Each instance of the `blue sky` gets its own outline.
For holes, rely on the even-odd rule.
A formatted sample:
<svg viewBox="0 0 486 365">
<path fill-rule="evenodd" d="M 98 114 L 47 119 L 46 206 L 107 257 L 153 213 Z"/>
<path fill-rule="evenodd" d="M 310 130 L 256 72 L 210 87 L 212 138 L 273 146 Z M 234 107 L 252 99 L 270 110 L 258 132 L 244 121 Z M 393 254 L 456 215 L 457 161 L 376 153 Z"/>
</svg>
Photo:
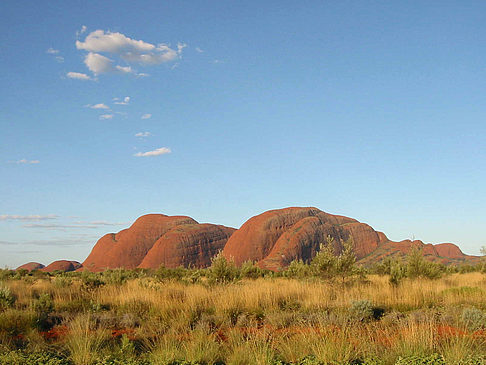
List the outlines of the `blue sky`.
<svg viewBox="0 0 486 365">
<path fill-rule="evenodd" d="M 328 1 L 296 1 L 84 2 L 4 1 L 0 5 L 0 129 L 0 265 L 12 267 L 33 260 L 46 264 L 58 258 L 84 260 L 99 236 L 121 230 L 143 213 L 186 214 L 200 221 L 239 227 L 247 219 L 266 210 L 288 206 L 314 206 L 331 213 L 346 215 L 367 223 L 396 240 L 414 237 L 430 243 L 455 242 L 467 253 L 477 254 L 485 241 L 486 205 L 486 26 L 484 1 Z"/>
</svg>

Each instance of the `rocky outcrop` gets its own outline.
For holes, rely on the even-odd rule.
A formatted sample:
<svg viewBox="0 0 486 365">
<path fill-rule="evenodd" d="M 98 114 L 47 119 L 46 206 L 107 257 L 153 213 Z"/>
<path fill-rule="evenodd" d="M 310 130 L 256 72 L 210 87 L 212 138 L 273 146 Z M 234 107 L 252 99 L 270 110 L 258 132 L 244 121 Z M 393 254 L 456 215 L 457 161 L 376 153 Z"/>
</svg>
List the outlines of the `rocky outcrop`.
<svg viewBox="0 0 486 365">
<path fill-rule="evenodd" d="M 321 243 L 325 243 L 328 236 L 333 238 L 335 253 L 340 253 L 344 241 L 351 239 L 353 243 L 358 262 L 365 265 L 369 265 L 380 261 L 387 257 L 399 257 L 406 256 L 414 246 L 421 247 L 424 257 L 430 260 L 447 264 L 466 262 L 475 263 L 479 261 L 477 257 L 465 255 L 456 245 L 449 243 L 434 245 L 416 241 L 405 240 L 398 242 L 390 241 L 384 233 L 376 231 L 371 227 L 354 219 L 323 212 L 316 208 L 301 208 L 295 207 L 268 211 L 251 218 L 229 238 L 223 252 L 226 258 L 231 258 L 239 265 L 248 260 L 256 262 L 261 267 L 273 270 L 278 270 L 284 268 L 294 260 L 310 261 L 319 249 Z"/>
<path fill-rule="evenodd" d="M 56 271 L 69 272 L 74 271 L 78 269 L 82 266 L 79 262 L 75 261 L 62 260 L 58 260 L 53 262 L 47 266 L 39 270 L 46 272 L 52 272 Z"/>
<path fill-rule="evenodd" d="M 200 224 L 192 218 L 184 216 L 168 216 L 160 214 L 150 214 L 139 217 L 131 227 L 116 234 L 107 234 L 98 241 L 88 257 L 83 263 L 83 268 L 92 271 L 99 271 L 107 269 L 120 268 L 133 269 L 137 267 L 156 268 L 162 265 L 169 267 L 186 266 L 205 267 L 209 265 L 211 257 L 221 250 L 234 229 L 210 224 Z"/>
<path fill-rule="evenodd" d="M 245 261 L 249 260 L 258 262 L 261 267 L 275 270 L 285 267 L 292 261 L 298 259 L 308 262 L 319 249 L 321 243 L 325 243 L 328 236 L 333 237 L 336 252 L 340 252 L 343 242 L 349 239 L 353 240 L 356 254 L 358 258 L 364 257 L 375 249 L 385 239 L 383 234 L 379 234 L 368 225 L 351 218 L 327 213 L 312 207 L 306 208 L 295 207 L 268 211 L 249 219 L 239 230 L 234 233 L 225 246 L 223 253 L 227 258 L 232 258 L 238 266 Z"/>
<path fill-rule="evenodd" d="M 139 267 L 144 268 L 157 268 L 162 265 L 166 267 L 173 268 L 180 266 L 202 268 L 210 266 L 212 257 L 216 255 L 219 251 L 223 249 L 228 239 L 236 229 L 223 226 L 210 224 L 185 224 L 173 228 L 157 240 L 142 261 Z"/>
<path fill-rule="evenodd" d="M 373 252 L 359 260 L 360 264 L 367 266 L 380 262 L 388 258 L 395 259 L 402 259 L 406 257 L 414 247 L 421 249 L 425 258 L 431 261 L 447 265 L 452 264 L 464 264 L 462 263 L 477 264 L 480 262 L 480 257 L 467 255 L 462 252 L 459 247 L 450 243 L 434 244 L 426 244 L 419 240 L 404 240 L 399 242 L 389 241 L 381 243 Z"/>
<path fill-rule="evenodd" d="M 293 207 L 268 211 L 251 218 L 237 230 L 227 227 L 211 224 L 200 224 L 190 217 L 184 216 L 168 216 L 160 214 L 148 214 L 137 219 L 130 228 L 103 236 L 96 244 L 80 270 L 98 271 L 116 268 L 157 268 L 162 265 L 168 267 L 189 266 L 201 268 L 210 266 L 211 259 L 222 248 L 224 256 L 232 259 L 239 265 L 248 260 L 257 262 L 260 267 L 272 270 L 280 270 L 296 259 L 309 262 L 329 236 L 333 238 L 335 252 L 339 254 L 345 241 L 351 239 L 359 264 L 370 265 L 389 257 L 402 257 L 408 254 L 413 246 L 421 247 L 426 258 L 433 261 L 447 263 L 478 262 L 479 258 L 463 254 L 456 245 L 449 243 L 434 245 L 416 241 L 405 240 L 398 242 L 390 241 L 384 233 L 376 231 L 368 225 L 351 218 L 327 213 L 312 207 Z"/>
<path fill-rule="evenodd" d="M 43 264 L 36 262 L 29 262 L 18 267 L 16 270 L 26 270 L 30 272 L 30 271 L 39 270 L 45 267 Z"/>
<path fill-rule="evenodd" d="M 157 240 L 174 227 L 187 224 L 198 224 L 195 220 L 189 217 L 183 216 L 168 216 L 160 214 L 150 214 L 139 217 L 130 228 L 121 231 L 116 234 L 111 233 L 104 236 L 97 242 L 90 254 L 83 263 L 83 267 L 92 271 L 99 271 L 107 269 L 120 268 L 134 269 L 139 265 Z"/>
</svg>

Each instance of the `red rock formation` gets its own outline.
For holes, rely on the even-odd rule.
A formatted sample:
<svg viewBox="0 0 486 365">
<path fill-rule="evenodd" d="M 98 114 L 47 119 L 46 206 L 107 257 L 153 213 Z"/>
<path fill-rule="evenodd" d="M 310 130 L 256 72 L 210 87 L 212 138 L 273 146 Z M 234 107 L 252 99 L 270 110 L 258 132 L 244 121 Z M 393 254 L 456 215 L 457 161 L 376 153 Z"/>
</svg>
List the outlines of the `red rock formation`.
<svg viewBox="0 0 486 365">
<path fill-rule="evenodd" d="M 419 240 L 412 241 L 410 240 L 404 240 L 399 242 L 389 241 L 383 242 L 371 253 L 358 262 L 364 265 L 371 265 L 387 258 L 404 258 L 409 254 L 413 247 L 421 249 L 425 258 L 431 261 L 446 264 L 460 264 L 466 262 L 473 264 L 478 264 L 481 258 L 464 254 L 456 245 L 449 243 L 435 244 L 426 244 Z"/>
<path fill-rule="evenodd" d="M 438 255 L 439 256 L 447 258 L 456 259 L 460 259 L 464 257 L 465 256 L 463 252 L 461 251 L 459 247 L 451 243 L 441 243 L 443 244 L 439 244 L 435 245 L 435 248 Z"/>
<path fill-rule="evenodd" d="M 228 239 L 236 229 L 223 226 L 210 224 L 187 224 L 174 227 L 156 241 L 143 260 L 139 267 L 144 268 L 157 268 L 162 265 L 171 268 L 182 266 L 186 267 L 191 266 L 198 268 L 202 268 L 210 266 L 212 257 L 222 250 Z"/>
<path fill-rule="evenodd" d="M 75 271 L 81 267 L 81 265 L 79 262 L 75 261 L 62 260 L 58 260 L 53 262 L 47 266 L 41 269 L 41 271 L 48 272 L 60 271 L 65 272 Z"/>
<path fill-rule="evenodd" d="M 238 266 L 247 260 L 256 261 L 261 267 L 273 270 L 278 270 L 288 265 L 292 260 L 299 259 L 309 262 L 319 249 L 320 243 L 326 242 L 327 235 L 333 237 L 336 252 L 340 251 L 345 240 L 352 238 L 357 259 L 364 264 L 370 264 L 391 256 L 404 256 L 409 253 L 413 246 L 421 247 L 424 255 L 429 260 L 446 263 L 466 261 L 477 262 L 477 257 L 464 255 L 457 246 L 450 244 L 444 244 L 434 245 L 416 241 L 405 240 L 400 242 L 389 241 L 384 233 L 376 231 L 368 225 L 346 217 L 333 215 L 323 212 L 316 208 L 299 208 L 295 207 L 269 211 L 251 218 L 238 230 L 229 239 L 222 253 L 228 258 L 233 258 Z"/>
<path fill-rule="evenodd" d="M 274 270 L 287 266 L 292 261 L 298 258 L 308 262 L 318 250 L 321 243 L 325 243 L 327 236 L 333 236 L 337 252 L 341 250 L 343 242 L 349 238 L 353 239 L 357 256 L 361 258 L 373 251 L 383 239 L 383 234 L 379 234 L 370 227 L 351 218 L 325 213 L 316 208 L 299 208 L 295 207 L 269 211 L 249 219 L 242 227 L 231 236 L 224 249 L 223 254 L 228 258 L 233 258 L 238 265 L 248 260 L 259 262 L 260 266 Z"/>
<path fill-rule="evenodd" d="M 22 270 L 22 269 L 30 271 L 37 270 L 41 269 L 45 267 L 43 264 L 35 262 L 30 262 L 20 266 L 15 270 Z"/>
<path fill-rule="evenodd" d="M 310 261 L 318 250 L 321 243 L 325 243 L 328 236 L 333 237 L 336 253 L 340 252 L 343 242 L 351 238 L 353 243 L 358 262 L 367 265 L 375 263 L 387 257 L 406 256 L 413 246 L 422 247 L 424 256 L 430 260 L 446 263 L 477 262 L 478 258 L 464 255 L 456 245 L 448 244 L 431 245 L 418 241 L 405 240 L 400 242 L 389 241 L 384 233 L 376 231 L 368 225 L 351 218 L 326 213 L 316 208 L 295 207 L 268 211 L 251 218 L 237 231 L 231 228 L 209 224 L 199 224 L 188 216 L 168 216 L 160 214 L 151 214 L 140 217 L 131 227 L 116 234 L 107 234 L 98 241 L 90 254 L 83 264 L 83 270 L 97 271 L 120 267 L 131 269 L 138 267 L 145 268 L 156 268 L 162 265 L 169 267 L 185 266 L 208 267 L 211 259 L 222 247 L 226 258 L 233 258 L 238 265 L 248 260 L 257 261 L 260 267 L 275 270 L 283 268 L 296 259 Z"/>
<path fill-rule="evenodd" d="M 87 259 L 83 262 L 83 266 L 90 271 L 100 271 L 106 269 L 123 267 L 129 269 L 136 268 L 142 261 L 157 240 L 163 235 L 171 229 L 177 226 L 187 224 L 198 224 L 192 218 L 184 216 L 168 216 L 160 214 L 150 214 L 139 217 L 130 228 L 123 230 L 116 234 L 108 234 L 102 237 L 96 244 Z"/>
</svg>

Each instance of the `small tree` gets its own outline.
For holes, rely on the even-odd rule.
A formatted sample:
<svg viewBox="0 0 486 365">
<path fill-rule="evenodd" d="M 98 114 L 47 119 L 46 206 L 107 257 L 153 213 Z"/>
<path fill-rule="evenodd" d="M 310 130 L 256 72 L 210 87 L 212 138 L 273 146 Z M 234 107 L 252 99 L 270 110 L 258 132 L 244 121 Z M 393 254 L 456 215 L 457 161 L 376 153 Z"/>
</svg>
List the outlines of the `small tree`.
<svg viewBox="0 0 486 365">
<path fill-rule="evenodd" d="M 320 243 L 320 249 L 310 263 L 313 274 L 320 277 L 324 279 L 329 279 L 333 278 L 336 274 L 336 257 L 334 254 L 334 238 L 328 235 L 326 239 L 326 244 Z"/>
<path fill-rule="evenodd" d="M 326 244 L 321 244 L 320 250 L 316 255 L 311 262 L 311 267 L 313 274 L 325 279 L 332 279 L 336 277 L 340 278 L 343 285 L 344 285 L 346 278 L 360 273 L 360 271 L 356 265 L 356 256 L 354 252 L 353 241 L 351 237 L 343 243 L 343 249 L 339 255 L 335 255 L 334 250 L 334 238 L 328 235 L 326 239 Z"/>
<path fill-rule="evenodd" d="M 211 262 L 211 266 L 209 268 L 209 279 L 210 283 L 214 283 L 223 284 L 227 283 L 232 282 L 238 279 L 239 275 L 238 269 L 235 264 L 233 260 L 227 260 L 220 251 L 216 256 L 212 258 Z"/>
<path fill-rule="evenodd" d="M 356 265 L 356 256 L 354 252 L 354 246 L 352 236 L 348 240 L 343 243 L 343 249 L 339 256 L 337 256 L 335 264 L 335 269 L 337 276 L 341 277 L 342 283 L 344 286 L 345 279 L 358 273 Z"/>
<path fill-rule="evenodd" d="M 436 279 L 440 277 L 442 273 L 439 265 L 435 263 L 428 261 L 423 257 L 422 250 L 417 247 L 413 247 L 408 255 L 407 260 L 407 277 L 412 279 L 420 277 L 431 279 Z"/>
</svg>

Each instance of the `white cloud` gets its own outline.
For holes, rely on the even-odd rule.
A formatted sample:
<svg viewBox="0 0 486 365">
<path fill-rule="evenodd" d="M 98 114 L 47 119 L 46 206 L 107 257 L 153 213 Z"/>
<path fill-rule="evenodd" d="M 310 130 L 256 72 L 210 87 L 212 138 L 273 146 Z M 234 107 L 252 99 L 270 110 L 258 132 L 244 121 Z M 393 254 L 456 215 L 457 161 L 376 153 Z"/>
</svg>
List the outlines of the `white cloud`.
<svg viewBox="0 0 486 365">
<path fill-rule="evenodd" d="M 148 52 L 152 51 L 156 48 L 153 44 L 147 43 L 141 40 L 134 40 L 118 32 L 114 33 L 107 31 L 106 33 L 102 30 L 95 30 L 86 37 L 84 42 L 76 41 L 76 47 L 90 52 L 107 52 L 111 53 L 134 52 L 140 53 L 141 52 Z"/>
<path fill-rule="evenodd" d="M 114 68 L 118 71 L 122 73 L 132 73 L 134 72 L 130 66 L 127 66 L 123 67 L 118 65 Z"/>
<path fill-rule="evenodd" d="M 85 106 L 88 107 L 92 109 L 106 109 L 104 110 L 111 109 L 108 106 L 103 103 L 97 103 L 99 104 L 91 105 L 89 104 Z"/>
<path fill-rule="evenodd" d="M 91 80 L 91 77 L 86 74 L 82 73 L 74 72 L 69 72 L 65 75 L 69 78 L 83 80 Z"/>
<path fill-rule="evenodd" d="M 78 37 L 82 34 L 86 32 L 87 28 L 85 25 L 82 25 L 81 29 L 77 31 L 76 32 L 76 37 Z"/>
<path fill-rule="evenodd" d="M 202 53 L 204 53 L 204 50 L 200 49 L 202 48 L 197 47 L 195 48 L 197 52 Z"/>
<path fill-rule="evenodd" d="M 129 63 L 137 63 L 143 65 L 155 65 L 172 61 L 182 56 L 182 51 L 187 45 L 179 42 L 175 50 L 168 45 L 163 43 L 155 45 L 141 40 L 135 40 L 128 37 L 121 33 L 101 30 L 95 30 L 86 36 L 84 41 L 76 41 L 76 49 L 88 51 L 88 56 L 86 56 L 85 63 L 90 70 L 96 74 L 117 71 L 123 73 L 135 73 L 133 69 L 129 66 L 113 66 L 113 60 L 99 54 L 102 53 L 108 53 L 119 57 Z M 143 73 L 136 76 L 146 76 Z"/>
<path fill-rule="evenodd" d="M 38 160 L 32 160 L 22 159 L 20 160 L 14 161 L 15 163 L 20 164 L 37 164 L 41 162 Z"/>
<path fill-rule="evenodd" d="M 148 132 L 140 132 L 135 134 L 135 137 L 147 137 L 151 136 L 151 133 L 147 131 Z"/>
<path fill-rule="evenodd" d="M 139 157 L 149 157 L 162 155 L 171 153 L 171 149 L 167 147 L 162 147 L 152 151 L 144 152 L 139 152 L 135 154 L 134 155 L 134 156 Z"/>
<path fill-rule="evenodd" d="M 59 50 L 54 49 L 51 47 L 47 49 L 46 53 L 54 55 L 59 53 Z"/>
<path fill-rule="evenodd" d="M 95 74 L 105 73 L 114 71 L 113 62 L 112 60 L 106 57 L 99 54 L 90 52 L 86 56 L 84 62 L 87 67 L 91 71 Z"/>
<path fill-rule="evenodd" d="M 114 115 L 112 114 L 102 114 L 104 115 L 100 115 L 99 119 L 101 120 L 105 120 L 112 119 Z"/>
<path fill-rule="evenodd" d="M 43 215 L 15 215 L 3 214 L 5 215 L 0 215 L 0 221 L 16 220 L 23 221 L 37 221 L 48 220 L 57 219 L 58 217 L 59 216 L 53 214 Z"/>
<path fill-rule="evenodd" d="M 141 119 L 150 119 L 152 116 L 152 114 L 146 113 L 147 114 L 143 114 L 141 117 Z"/>
<path fill-rule="evenodd" d="M 147 77 L 151 75 L 147 73 L 146 73 L 137 73 L 136 76 L 139 77 Z"/>
<path fill-rule="evenodd" d="M 64 61 L 64 57 L 60 56 L 56 56 L 55 58 L 57 62 L 58 61 L 59 63 L 63 63 Z"/>
<path fill-rule="evenodd" d="M 124 67 L 119 65 L 113 65 L 114 61 L 109 58 L 97 53 L 90 52 L 86 56 L 84 62 L 87 67 L 91 71 L 95 74 L 108 73 L 134 73 L 133 69 L 129 66 Z"/>
<path fill-rule="evenodd" d="M 128 105 L 130 101 L 130 97 L 128 96 L 124 98 L 123 101 L 118 101 L 121 99 L 115 98 L 114 99 L 114 104 L 121 105 Z"/>
</svg>

